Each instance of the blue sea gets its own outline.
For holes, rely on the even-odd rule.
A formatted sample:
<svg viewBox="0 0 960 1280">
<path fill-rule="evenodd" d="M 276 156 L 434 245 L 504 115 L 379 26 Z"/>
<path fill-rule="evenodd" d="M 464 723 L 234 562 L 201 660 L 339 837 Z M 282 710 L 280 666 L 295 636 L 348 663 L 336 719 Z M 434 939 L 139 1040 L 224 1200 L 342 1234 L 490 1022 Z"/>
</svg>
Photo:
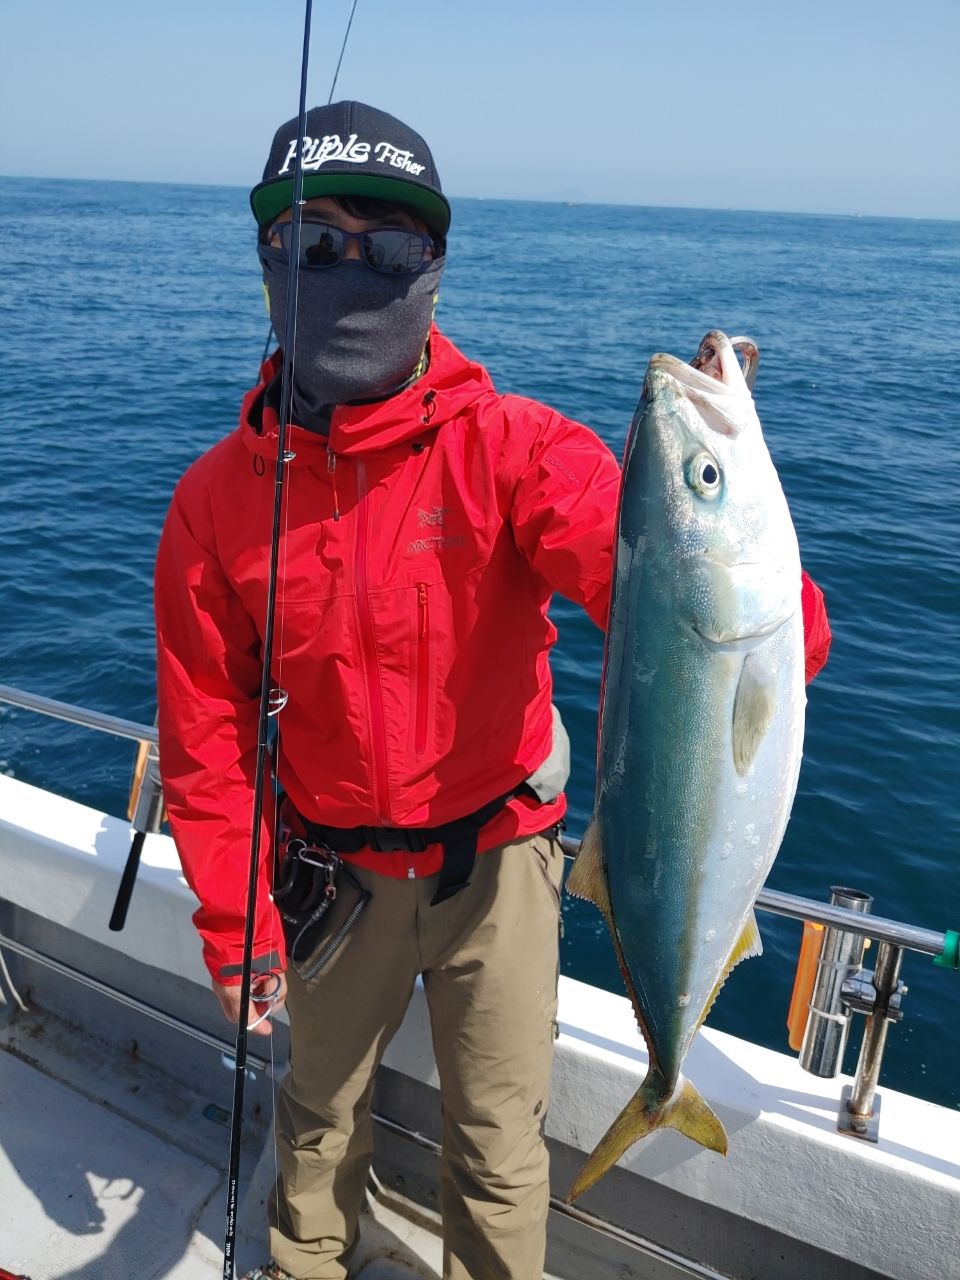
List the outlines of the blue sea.
<svg viewBox="0 0 960 1280">
<path fill-rule="evenodd" d="M 809 690 L 805 755 L 794 811 L 769 883 L 823 901 L 834 883 L 873 893 L 875 913 L 935 929 L 960 928 L 960 731 L 957 327 L 960 316 L 960 223 L 638 207 L 456 200 L 439 320 L 449 337 L 488 368 L 499 389 L 536 397 L 591 425 L 620 453 L 650 355 L 660 350 L 691 358 L 707 329 L 749 333 L 762 349 L 756 396 L 761 421 L 792 509 L 804 564 L 826 593 L 834 635 L 830 662 Z M 235 426 L 241 393 L 254 381 L 268 330 L 246 194 L 242 189 L 0 178 L 0 610 L 0 682 L 148 723 L 155 715 L 150 577 L 157 540 L 174 484 L 189 462 Z M 132 745 L 7 708 L 0 710 L 0 769 L 118 814 L 126 807 Z M 892 1031 L 881 1083 L 960 1107 L 960 977 L 913 953 L 904 960 L 905 1020 Z M 556 696 L 574 743 L 570 831 L 582 833 L 591 809 L 602 637 L 575 607 L 557 599 Z M 799 924 L 761 913 L 765 956 L 736 969 L 710 1016 L 710 1024 L 786 1052 L 785 1019 L 800 931 Z M 602 919 L 589 904 L 567 902 L 563 971 L 619 992 L 623 990 Z M 853 1068 L 862 1019 L 845 1064 Z"/>
</svg>

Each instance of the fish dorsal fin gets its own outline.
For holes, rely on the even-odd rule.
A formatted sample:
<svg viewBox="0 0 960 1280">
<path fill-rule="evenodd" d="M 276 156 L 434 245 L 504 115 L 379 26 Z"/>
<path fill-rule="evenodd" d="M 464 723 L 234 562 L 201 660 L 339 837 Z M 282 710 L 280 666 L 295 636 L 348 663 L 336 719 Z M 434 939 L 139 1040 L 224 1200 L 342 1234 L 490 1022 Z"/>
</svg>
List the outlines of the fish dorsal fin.
<svg viewBox="0 0 960 1280">
<path fill-rule="evenodd" d="M 585 833 L 575 861 L 566 879 L 566 888 L 573 895 L 593 902 L 603 914 L 612 928 L 612 912 L 606 876 L 603 865 L 599 827 L 597 820 L 592 820 Z"/>
<path fill-rule="evenodd" d="M 746 923 L 703 1010 L 698 1026 L 702 1026 L 727 978 L 735 966 L 742 961 L 762 954 L 762 942 L 756 918 L 755 912 L 751 911 Z"/>
<path fill-rule="evenodd" d="M 738 775 L 742 777 L 749 771 L 761 742 L 772 722 L 777 708 L 777 685 L 770 668 L 753 654 L 748 654 L 744 662 L 734 700 L 732 719 L 732 747 L 734 764 Z"/>
</svg>

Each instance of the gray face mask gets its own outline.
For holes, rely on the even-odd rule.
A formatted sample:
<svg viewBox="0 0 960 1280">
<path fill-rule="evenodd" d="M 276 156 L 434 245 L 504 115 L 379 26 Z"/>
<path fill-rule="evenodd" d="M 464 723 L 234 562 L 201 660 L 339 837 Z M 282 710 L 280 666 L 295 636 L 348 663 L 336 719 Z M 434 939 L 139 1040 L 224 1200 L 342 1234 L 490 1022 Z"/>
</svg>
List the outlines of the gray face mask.
<svg viewBox="0 0 960 1280">
<path fill-rule="evenodd" d="M 414 276 L 390 276 L 373 271 L 362 262 L 349 260 L 323 270 L 300 269 L 298 284 L 294 376 L 294 419 L 307 427 L 322 416 L 323 408 L 352 401 L 383 399 L 402 387 L 412 376 L 423 356 L 433 317 L 444 261 L 441 257 Z M 281 345 L 285 348 L 288 267 L 285 263 L 260 252 L 272 324 Z"/>
</svg>

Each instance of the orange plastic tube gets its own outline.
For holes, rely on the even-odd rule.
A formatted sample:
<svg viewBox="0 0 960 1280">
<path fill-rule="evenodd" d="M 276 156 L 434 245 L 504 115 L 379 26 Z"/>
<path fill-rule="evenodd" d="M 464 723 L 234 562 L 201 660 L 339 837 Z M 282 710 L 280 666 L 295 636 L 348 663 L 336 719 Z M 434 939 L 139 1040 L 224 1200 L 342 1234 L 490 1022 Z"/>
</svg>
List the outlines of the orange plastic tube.
<svg viewBox="0 0 960 1280">
<path fill-rule="evenodd" d="M 819 923 L 805 921 L 794 984 L 787 1020 L 789 1046 L 795 1052 L 800 1052 L 809 1015 L 809 1009 L 823 940 L 824 926 Z"/>
<path fill-rule="evenodd" d="M 138 752 L 134 767 L 128 803 L 128 818 L 132 823 L 145 771 L 149 749 L 149 742 L 141 740 L 138 746 Z M 0 1272 L 0 1280 L 3 1280 L 2 1272 Z"/>
</svg>

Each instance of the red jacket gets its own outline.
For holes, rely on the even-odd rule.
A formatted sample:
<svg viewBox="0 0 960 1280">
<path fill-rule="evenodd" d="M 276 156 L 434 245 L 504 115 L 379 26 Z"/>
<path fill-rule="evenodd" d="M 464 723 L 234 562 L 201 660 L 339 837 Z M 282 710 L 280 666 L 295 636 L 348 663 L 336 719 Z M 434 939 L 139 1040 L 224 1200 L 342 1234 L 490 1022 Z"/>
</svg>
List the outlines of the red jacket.
<svg viewBox="0 0 960 1280">
<path fill-rule="evenodd" d="M 434 826 L 464 816 L 519 784 L 543 762 L 550 748 L 552 685 L 547 656 L 556 634 L 546 612 L 555 589 L 582 605 L 600 627 L 606 622 L 619 469 L 613 454 L 590 430 L 533 401 L 497 394 L 487 374 L 433 330 L 429 371 L 416 384 L 384 402 L 335 408 L 328 439 L 294 426 L 289 445 L 295 455 L 286 476 L 272 678 L 290 696 L 281 716 L 280 781 L 296 809 L 308 819 L 336 826 Z M 160 755 L 167 809 L 186 877 L 202 904 L 195 916 L 212 976 L 240 963 L 243 930 L 277 439 L 277 417 L 264 402 L 264 391 L 279 369 L 279 352 L 264 365 L 261 384 L 244 398 L 240 428 L 195 462 L 177 487 L 160 544 L 156 574 Z M 480 851 L 552 825 L 566 808 L 563 797 L 548 805 L 517 797 L 480 832 Z M 268 890 L 270 799 L 266 798 L 254 955 L 283 950 Z M 434 845 L 423 854 L 359 854 L 356 859 L 386 874 L 424 876 L 437 872 L 443 853 Z M 826 619 L 818 590 L 807 578 L 804 619 Z"/>
</svg>

